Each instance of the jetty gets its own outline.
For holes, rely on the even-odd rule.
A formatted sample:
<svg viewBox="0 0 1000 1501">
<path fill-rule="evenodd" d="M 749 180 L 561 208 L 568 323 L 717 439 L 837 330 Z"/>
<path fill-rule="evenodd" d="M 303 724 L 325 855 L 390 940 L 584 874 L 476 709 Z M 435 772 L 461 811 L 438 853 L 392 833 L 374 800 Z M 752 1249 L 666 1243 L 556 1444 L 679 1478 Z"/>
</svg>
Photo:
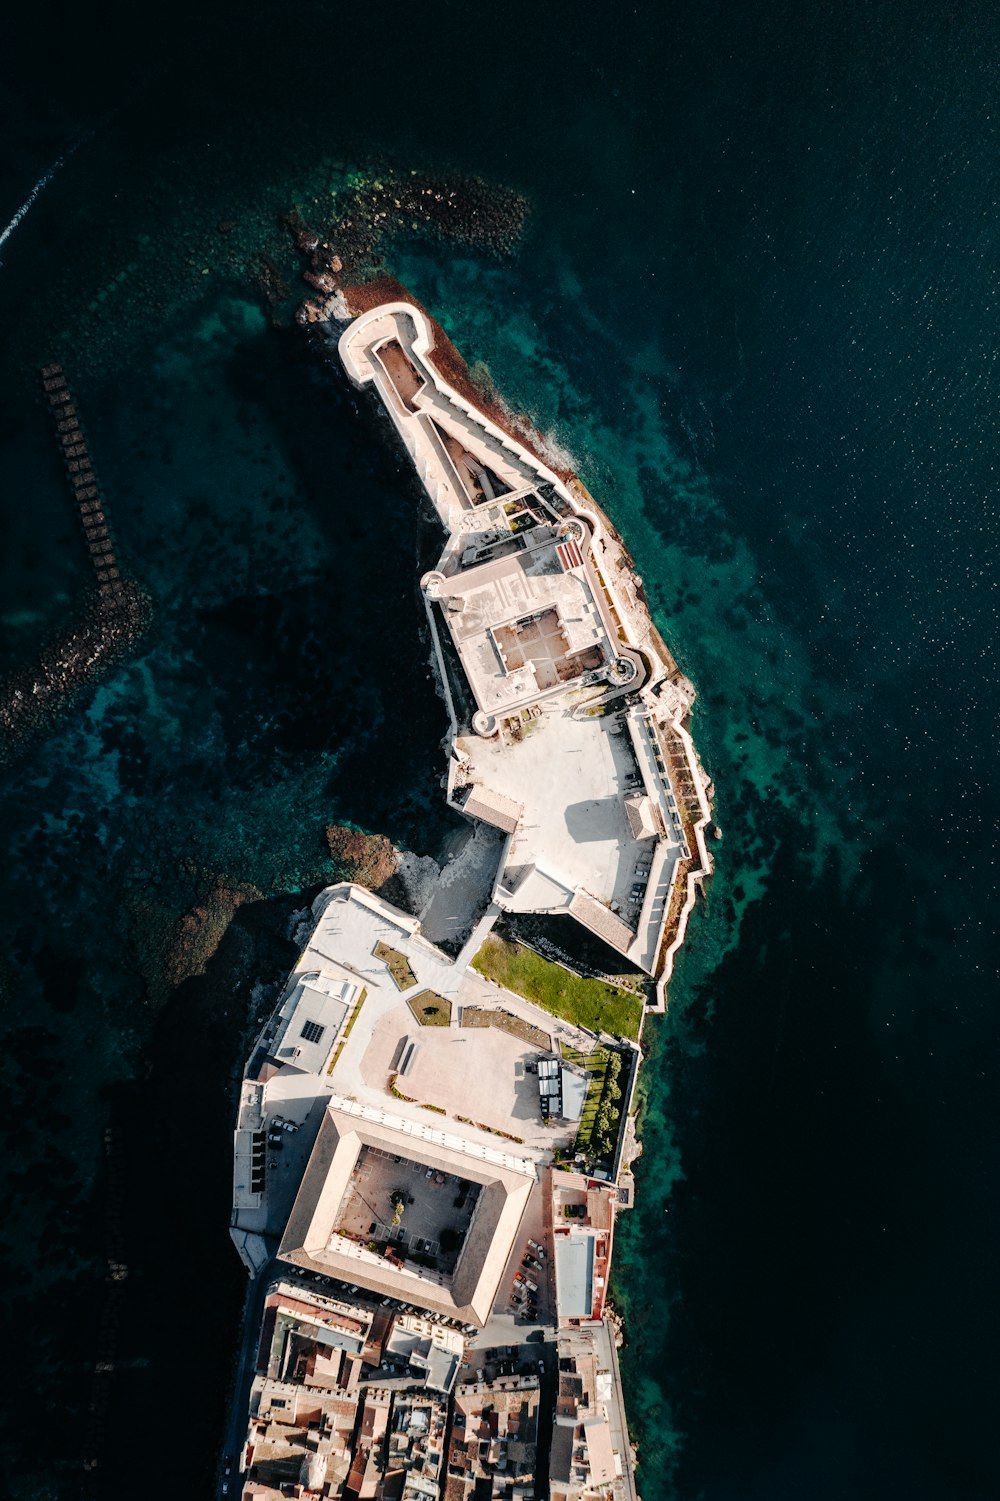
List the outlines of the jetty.
<svg viewBox="0 0 1000 1501">
<path fill-rule="evenodd" d="M 94 470 L 86 437 L 63 367 L 56 363 L 42 369 L 43 389 L 55 424 L 57 437 L 78 511 L 86 545 L 95 571 L 98 588 L 107 601 L 121 600 L 124 594 L 122 578 L 99 484 Z"/>
</svg>

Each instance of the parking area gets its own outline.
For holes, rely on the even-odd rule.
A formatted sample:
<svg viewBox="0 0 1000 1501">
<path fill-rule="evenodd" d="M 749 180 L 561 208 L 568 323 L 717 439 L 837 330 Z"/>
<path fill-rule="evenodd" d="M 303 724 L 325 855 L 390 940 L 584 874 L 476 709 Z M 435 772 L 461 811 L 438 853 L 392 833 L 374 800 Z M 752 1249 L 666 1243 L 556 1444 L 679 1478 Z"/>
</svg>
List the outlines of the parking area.
<svg viewBox="0 0 1000 1501">
<path fill-rule="evenodd" d="M 523 1333 L 520 1337 L 514 1335 L 494 1345 L 478 1344 L 468 1352 L 459 1375 L 459 1382 L 483 1381 L 490 1382 L 508 1376 L 534 1376 L 542 1380 L 547 1367 L 545 1343 L 539 1338 L 524 1337 Z M 507 1331 L 500 1330 L 503 1336 Z"/>
<path fill-rule="evenodd" d="M 540 1182 L 535 1185 L 530 1196 L 497 1292 L 494 1315 L 512 1320 L 515 1329 L 523 1331 L 522 1339 L 530 1329 L 555 1324 L 555 1294 L 552 1256 L 550 1172 L 543 1168 Z"/>
<path fill-rule="evenodd" d="M 314 1143 L 327 1101 L 323 1098 L 294 1098 L 290 1100 L 278 1099 L 266 1115 L 266 1176 L 264 1200 L 257 1214 L 257 1227 L 263 1234 L 279 1237 L 286 1223 Z"/>
</svg>

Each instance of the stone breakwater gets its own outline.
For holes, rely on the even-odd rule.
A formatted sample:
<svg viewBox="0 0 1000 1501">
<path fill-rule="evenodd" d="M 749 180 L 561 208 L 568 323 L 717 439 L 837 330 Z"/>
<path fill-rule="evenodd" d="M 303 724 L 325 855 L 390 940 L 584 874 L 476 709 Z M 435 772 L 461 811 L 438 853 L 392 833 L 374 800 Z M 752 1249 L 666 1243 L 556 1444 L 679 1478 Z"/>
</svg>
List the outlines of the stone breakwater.
<svg viewBox="0 0 1000 1501">
<path fill-rule="evenodd" d="M 44 729 L 81 689 L 96 682 L 107 669 L 127 656 L 147 627 L 152 614 L 148 598 L 138 585 L 124 580 L 122 591 L 111 605 L 103 598 L 89 593 L 78 607 L 75 621 L 43 646 L 35 660 L 11 674 L 0 687 L 0 736 L 0 755 L 13 753 L 27 733 Z"/>
<path fill-rule="evenodd" d="M 139 585 L 122 572 L 110 528 L 105 504 L 92 464 L 89 448 L 62 366 L 50 365 L 42 371 L 43 386 L 94 573 L 94 583 L 78 601 L 73 620 L 43 643 L 35 659 L 14 670 L 0 686 L 0 758 L 7 758 L 21 748 L 27 735 L 45 729 L 79 692 L 96 681 L 113 665 L 127 656 L 149 625 L 152 613 L 149 597 Z"/>
</svg>

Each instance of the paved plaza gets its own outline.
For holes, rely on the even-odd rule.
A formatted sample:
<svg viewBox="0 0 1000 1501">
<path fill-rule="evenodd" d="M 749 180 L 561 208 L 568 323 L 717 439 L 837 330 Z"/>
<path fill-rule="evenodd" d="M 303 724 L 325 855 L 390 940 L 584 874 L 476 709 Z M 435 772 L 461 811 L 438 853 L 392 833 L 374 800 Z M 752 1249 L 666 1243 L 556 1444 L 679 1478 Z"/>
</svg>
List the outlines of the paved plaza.
<svg viewBox="0 0 1000 1501">
<path fill-rule="evenodd" d="M 484 783 L 523 808 L 523 814 L 506 859 L 508 870 L 531 866 L 548 874 L 564 891 L 552 899 L 566 906 L 574 889 L 581 886 L 600 901 L 626 903 L 640 860 L 650 843 L 633 838 L 623 802 L 629 779 L 637 770 L 631 743 L 625 733 L 613 733 L 609 719 L 574 718 L 566 707 L 545 707 L 517 742 L 466 736 L 459 742 L 470 763 L 470 779 Z M 535 910 L 536 891 L 515 891 L 505 904 L 514 909 Z"/>
<path fill-rule="evenodd" d="M 396 1074 L 396 1088 L 419 1103 L 438 1107 L 454 1120 L 461 1118 L 521 1137 L 526 1145 L 543 1152 L 571 1142 L 576 1125 L 545 1124 L 540 1117 L 537 1077 L 528 1067 L 540 1052 L 506 1031 L 493 1027 L 418 1027 L 405 1003 L 383 1014 L 376 1023 L 359 1066 L 362 1080 L 371 1092 L 385 1091 L 390 1077 Z M 397 1073 L 399 1062 L 406 1057 L 410 1043 L 414 1051 L 404 1076 Z"/>
</svg>

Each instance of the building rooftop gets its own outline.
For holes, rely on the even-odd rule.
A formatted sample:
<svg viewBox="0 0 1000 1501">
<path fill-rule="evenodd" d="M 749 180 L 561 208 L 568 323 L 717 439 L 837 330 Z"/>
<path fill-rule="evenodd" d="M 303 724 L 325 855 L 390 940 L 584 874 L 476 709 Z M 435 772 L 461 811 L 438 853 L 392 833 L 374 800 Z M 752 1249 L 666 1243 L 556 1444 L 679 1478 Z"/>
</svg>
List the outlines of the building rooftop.
<svg viewBox="0 0 1000 1501">
<path fill-rule="evenodd" d="M 617 1186 L 578 1174 L 555 1170 L 551 1174 L 554 1261 L 556 1277 L 557 1314 L 560 1324 L 598 1319 L 603 1312 L 613 1247 L 614 1220 L 618 1198 Z"/>
<path fill-rule="evenodd" d="M 567 1319 L 590 1319 L 593 1307 L 595 1254 L 593 1237 L 588 1235 L 567 1237 L 557 1237 L 554 1245 L 557 1286 L 557 1302 L 559 1317 Z"/>
<path fill-rule="evenodd" d="M 558 1335 L 559 1379 L 550 1458 L 550 1494 L 553 1501 L 582 1501 L 588 1497 L 614 1497 L 616 1501 L 634 1501 L 635 1491 L 631 1472 L 628 1440 L 617 1382 L 615 1351 L 607 1324 L 600 1320 Z"/>
<path fill-rule="evenodd" d="M 271 1056 L 280 1065 L 297 1069 L 305 1073 L 322 1073 L 337 1037 L 359 988 L 346 981 L 335 981 L 316 973 L 297 976 L 291 991 L 280 1012 L 281 1022 L 271 1047 Z"/>
<path fill-rule="evenodd" d="M 617 1475 L 609 1425 L 604 1418 L 594 1417 L 584 1423 L 583 1428 L 590 1482 L 593 1485 L 605 1485 L 613 1482 Z"/>
<path fill-rule="evenodd" d="M 385 1358 L 391 1361 L 401 1360 L 423 1373 L 425 1386 L 429 1389 L 445 1393 L 451 1392 L 464 1356 L 464 1341 L 459 1333 L 453 1329 L 414 1315 L 401 1315 L 395 1319 L 391 1333 L 385 1344 Z"/>
<path fill-rule="evenodd" d="M 427 1128 L 418 1134 L 411 1123 L 388 1113 L 355 1107 L 334 1097 L 325 1115 L 280 1246 L 279 1256 L 290 1263 L 459 1320 L 483 1325 L 488 1318 L 535 1176 L 533 1163 L 480 1147 L 452 1134 Z M 405 1247 L 390 1246 L 389 1255 L 379 1238 L 342 1221 L 343 1209 L 350 1201 L 351 1181 L 365 1147 L 387 1154 L 396 1167 L 420 1163 L 428 1196 L 453 1193 L 461 1182 L 477 1185 L 478 1199 L 453 1269 L 447 1272 L 412 1258 Z M 368 1209 L 376 1226 L 386 1206 L 378 1200 Z"/>
<path fill-rule="evenodd" d="M 561 564 L 557 531 L 542 528 L 536 545 L 441 578 L 434 591 L 480 710 L 488 714 L 510 712 L 607 667 L 616 656 L 583 568 L 568 573 Z"/>
<path fill-rule="evenodd" d="M 613 901 L 624 913 L 629 907 L 640 864 L 648 852 L 650 842 L 633 837 L 623 799 L 637 768 L 626 736 L 612 732 L 612 720 L 573 718 L 555 706 L 542 704 L 540 714 L 522 722 L 516 739 L 505 731 L 490 739 L 468 734 L 459 737 L 459 785 L 467 783 L 480 804 L 487 794 L 505 799 L 504 808 L 521 810 L 501 876 L 501 904 L 513 911 L 568 911 L 577 891 L 587 892 L 609 912 Z M 462 794 L 456 787 L 455 802 L 460 807 Z"/>
<path fill-rule="evenodd" d="M 460 1385 L 455 1392 L 454 1417 L 448 1453 L 449 1495 L 465 1498 L 508 1495 L 513 1484 L 530 1488 L 534 1477 L 540 1390 L 537 1376 L 520 1376 L 492 1382 L 479 1382 Z"/>
</svg>

